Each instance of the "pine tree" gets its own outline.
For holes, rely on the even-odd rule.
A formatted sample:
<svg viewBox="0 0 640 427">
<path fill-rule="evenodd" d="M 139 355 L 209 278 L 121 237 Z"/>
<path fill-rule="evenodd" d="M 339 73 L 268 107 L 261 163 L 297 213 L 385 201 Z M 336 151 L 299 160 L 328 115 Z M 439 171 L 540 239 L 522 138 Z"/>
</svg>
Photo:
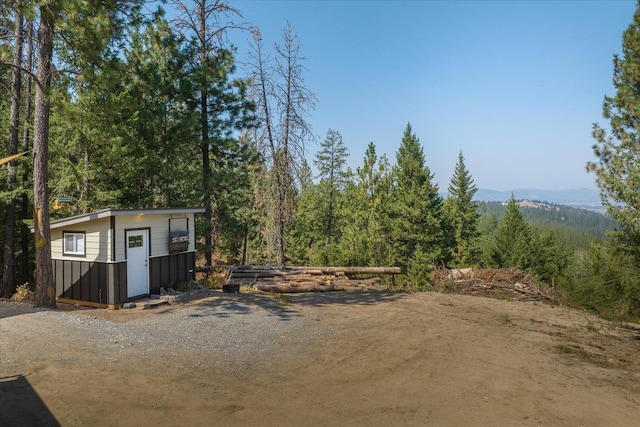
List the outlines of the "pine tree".
<svg viewBox="0 0 640 427">
<path fill-rule="evenodd" d="M 596 182 L 600 189 L 602 200 L 610 216 L 618 223 L 619 227 L 616 237 L 619 248 L 635 257 L 636 261 L 640 265 L 640 88 L 640 4 L 636 9 L 632 23 L 623 34 L 622 56 L 614 55 L 614 66 L 613 83 L 616 90 L 615 97 L 605 96 L 603 107 L 603 117 L 608 120 L 611 129 L 609 133 L 597 124 L 593 125 L 593 135 L 597 142 L 593 147 L 598 162 L 588 162 L 587 170 L 596 173 Z"/>
<path fill-rule="evenodd" d="M 323 196 L 320 191 L 320 186 L 313 183 L 312 172 L 309 166 L 304 162 L 301 174 L 301 182 L 300 193 L 297 201 L 295 215 L 287 231 L 286 239 L 289 260 L 295 265 L 322 265 L 329 254 L 326 254 L 323 236 L 325 231 L 321 220 L 324 213 Z"/>
<path fill-rule="evenodd" d="M 54 69 L 53 58 L 54 46 L 57 50 L 56 60 L 62 69 L 67 68 L 73 69 L 79 77 L 90 77 L 91 72 L 99 61 L 101 53 L 108 49 L 120 36 L 126 23 L 137 17 L 141 2 L 137 0 L 117 2 L 63 2 L 59 0 L 40 1 L 37 6 L 39 21 L 36 39 L 38 44 L 36 82 L 34 108 L 34 141 L 33 145 L 34 161 L 34 228 L 36 269 L 36 289 L 34 301 L 35 306 L 44 306 L 55 307 L 55 288 L 51 258 L 51 246 L 49 202 L 49 145 L 51 102 L 51 90 L 53 85 Z"/>
<path fill-rule="evenodd" d="M 241 15 L 240 11 L 234 8 L 225 0 L 196 0 L 192 1 L 175 0 L 171 2 L 181 14 L 173 20 L 189 44 L 189 63 L 194 64 L 185 71 L 185 80 L 189 80 L 192 100 L 188 107 L 198 112 L 198 136 L 201 153 L 201 202 L 204 207 L 205 262 L 211 265 L 213 244 L 220 237 L 219 228 L 220 222 L 231 218 L 225 200 L 241 182 L 239 165 L 251 161 L 250 148 L 233 137 L 233 132 L 246 130 L 252 120 L 251 114 L 253 107 L 245 95 L 246 81 L 231 78 L 235 71 L 234 58 L 225 41 L 229 29 L 243 27 L 235 22 Z"/>
<path fill-rule="evenodd" d="M 569 263 L 569 257 L 568 252 L 564 245 L 560 243 L 556 235 L 553 230 L 546 230 L 536 229 L 533 234 L 530 249 L 530 261 L 529 270 L 537 279 L 549 284 L 555 284 L 563 280 Z"/>
<path fill-rule="evenodd" d="M 339 263 L 344 265 L 377 266 L 389 265 L 391 253 L 390 243 L 388 238 L 387 215 L 389 202 L 390 184 L 390 168 L 386 156 L 377 156 L 374 143 L 370 143 L 366 151 L 363 166 L 358 168 L 352 180 L 347 180 L 344 193 L 344 204 L 341 205 L 339 213 L 344 222 L 339 247 Z"/>
<path fill-rule="evenodd" d="M 324 254 L 323 265 L 328 265 L 330 252 L 332 252 L 331 247 L 338 229 L 338 218 L 337 213 L 340 209 L 337 205 L 340 199 L 340 194 L 344 187 L 345 179 L 345 172 L 344 168 L 348 154 L 340 133 L 330 129 L 327 133 L 327 137 L 321 144 L 321 149 L 316 155 L 314 162 L 318 169 L 320 178 L 319 189 L 319 201 L 322 206 L 322 210 L 321 217 L 317 219 L 323 225 L 324 231 Z"/>
<path fill-rule="evenodd" d="M 474 202 L 473 198 L 477 190 L 472 177 L 465 165 L 462 152 L 460 152 L 453 176 L 448 188 L 449 196 L 445 202 L 445 210 L 447 214 L 447 218 L 452 228 L 453 246 L 453 262 L 457 265 L 464 265 L 477 261 L 478 252 L 477 240 L 480 234 L 478 230 L 478 226 L 480 215 L 478 212 L 479 202 Z"/>
<path fill-rule="evenodd" d="M 512 195 L 508 203 L 506 212 L 503 218 L 500 220 L 487 249 L 487 264 L 491 267 L 507 268 L 510 267 L 525 269 L 529 266 L 529 253 L 531 237 L 532 233 L 530 227 L 526 222 L 519 208 L 519 204 Z"/>
<path fill-rule="evenodd" d="M 393 243 L 393 259 L 394 265 L 400 266 L 404 271 L 408 271 L 412 257 L 420 248 L 422 258 L 430 258 L 433 265 L 438 265 L 443 259 L 442 199 L 438 194 L 438 186 L 432 182 L 434 176 L 426 165 L 424 153 L 418 138 L 412 131 L 411 125 L 407 124 L 401 144 L 396 154 L 396 166 L 394 170 L 394 183 L 392 197 L 389 213 L 390 238 Z"/>
<path fill-rule="evenodd" d="M 637 316 L 640 310 L 640 200 L 640 6 L 638 3 L 632 22 L 624 33 L 622 41 L 622 56 L 615 55 L 613 61 L 614 68 L 613 81 L 616 92 L 613 97 L 605 96 L 603 106 L 603 117 L 609 121 L 610 132 L 597 124 L 593 125 L 593 135 L 596 140 L 593 148 L 598 161 L 587 163 L 587 170 L 595 173 L 602 200 L 609 215 L 617 222 L 617 229 L 615 233 L 615 247 L 603 249 L 609 261 L 607 274 L 599 273 L 594 281 L 596 289 L 607 295 L 607 305 L 616 306 L 616 311 Z"/>
</svg>

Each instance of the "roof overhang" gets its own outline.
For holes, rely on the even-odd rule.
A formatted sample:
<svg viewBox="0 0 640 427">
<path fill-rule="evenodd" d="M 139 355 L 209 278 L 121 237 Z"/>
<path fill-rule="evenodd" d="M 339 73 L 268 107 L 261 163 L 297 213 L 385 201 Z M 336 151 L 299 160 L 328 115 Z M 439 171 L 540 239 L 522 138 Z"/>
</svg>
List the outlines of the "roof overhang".
<svg viewBox="0 0 640 427">
<path fill-rule="evenodd" d="M 106 209 L 90 213 L 75 216 L 53 221 L 50 224 L 50 229 L 54 229 L 63 227 L 67 227 L 72 225 L 100 219 L 121 216 L 151 215 L 172 214 L 195 214 L 205 212 L 205 208 L 156 208 L 152 209 Z"/>
</svg>

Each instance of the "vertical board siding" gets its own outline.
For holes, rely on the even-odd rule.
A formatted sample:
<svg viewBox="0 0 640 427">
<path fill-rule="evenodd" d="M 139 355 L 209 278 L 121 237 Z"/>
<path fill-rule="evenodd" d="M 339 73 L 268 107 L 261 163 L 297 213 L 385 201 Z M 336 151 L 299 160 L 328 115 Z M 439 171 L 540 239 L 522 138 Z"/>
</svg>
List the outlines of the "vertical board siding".
<svg viewBox="0 0 640 427">
<path fill-rule="evenodd" d="M 80 272 L 80 262 L 76 261 L 70 261 L 70 272 L 72 287 L 72 298 L 78 300 L 82 300 L 82 296 L 81 287 L 82 284 L 80 280 L 81 279 Z"/>
<path fill-rule="evenodd" d="M 63 268 L 63 261 L 53 259 L 53 268 L 54 278 L 56 285 L 56 297 L 63 297 L 64 291 Z"/>
<path fill-rule="evenodd" d="M 81 291 L 81 300 L 86 301 L 93 301 L 91 298 L 91 282 L 89 272 L 90 267 L 90 263 L 84 262 L 80 262 L 78 267 L 79 267 L 80 280 L 81 286 L 80 285 Z"/>
<path fill-rule="evenodd" d="M 161 272 L 161 264 L 160 259 L 156 258 L 151 258 L 149 261 L 150 271 L 149 269 L 150 291 L 151 294 L 160 294 L 160 288 L 163 286 L 161 280 L 162 277 Z"/>
<path fill-rule="evenodd" d="M 127 302 L 127 262 L 107 263 L 57 259 L 53 261 L 54 276 L 56 284 L 56 297 L 98 303 L 115 305 Z M 159 294 L 161 286 L 167 288 L 171 287 L 176 288 L 181 284 L 193 279 L 193 270 L 195 266 L 195 251 L 150 258 L 150 293 Z"/>
<path fill-rule="evenodd" d="M 172 256 L 168 257 L 169 265 L 169 273 L 170 283 L 173 284 L 177 284 L 178 282 L 177 265 L 177 258 L 179 257 Z"/>
<path fill-rule="evenodd" d="M 127 263 L 116 264 L 121 267 L 117 270 L 117 283 L 116 287 L 120 288 L 119 289 L 119 296 L 118 303 L 125 302 L 127 299 Z"/>
<path fill-rule="evenodd" d="M 87 279 L 89 282 L 89 297 L 91 302 L 97 302 L 104 303 L 105 301 L 106 289 L 102 290 L 102 296 L 100 293 L 101 288 L 106 288 L 106 280 L 105 274 L 106 270 L 106 264 L 98 264 L 93 267 L 89 269 L 86 275 Z"/>
<path fill-rule="evenodd" d="M 108 264 L 107 273 L 107 288 L 109 291 L 109 295 L 108 304 L 118 304 L 120 296 L 119 291 L 119 287 L 115 285 L 117 284 L 116 271 L 118 264 Z"/>
<path fill-rule="evenodd" d="M 160 288 L 163 287 L 166 289 L 170 287 L 176 288 L 181 284 L 193 280 L 193 270 L 195 267 L 195 252 L 185 252 L 150 259 L 150 292 L 156 294 L 160 293 Z"/>
<path fill-rule="evenodd" d="M 106 304 L 109 293 L 108 284 L 108 276 L 107 272 L 109 264 L 96 262 L 77 261 L 65 260 L 53 260 L 54 275 L 56 286 L 56 297 Z"/>
</svg>

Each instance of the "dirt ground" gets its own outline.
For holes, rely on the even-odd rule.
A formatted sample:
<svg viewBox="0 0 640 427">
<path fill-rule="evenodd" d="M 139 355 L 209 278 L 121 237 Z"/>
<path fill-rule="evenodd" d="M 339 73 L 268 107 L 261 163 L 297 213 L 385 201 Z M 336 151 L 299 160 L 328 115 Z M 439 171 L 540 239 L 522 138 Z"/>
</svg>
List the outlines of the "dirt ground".
<svg viewBox="0 0 640 427">
<path fill-rule="evenodd" d="M 436 293 L 403 294 L 342 292 L 278 297 L 254 294 L 221 294 L 181 306 L 161 307 L 149 310 L 105 310 L 64 307 L 51 317 L 12 303 L 0 304 L 0 425 L 118 426 L 122 425 L 189 426 L 234 425 L 340 426 L 356 425 L 379 426 L 404 425 L 452 426 L 638 426 L 640 418 L 640 325 L 609 323 L 582 311 L 540 304 Z M 269 335 L 268 342 L 239 352 L 230 359 L 225 351 L 179 345 L 168 354 L 163 351 L 138 353 L 115 346 L 99 346 L 81 332 L 95 327 L 110 328 L 125 324 L 132 335 L 145 321 L 179 318 L 182 309 L 194 314 L 184 318 L 188 335 L 190 318 L 214 329 L 217 321 L 249 340 L 263 338 L 267 332 L 252 335 L 247 316 L 259 312 L 268 314 L 271 322 L 281 322 L 289 328 Z M 70 332 L 69 327 L 51 327 L 52 319 L 63 317 L 83 326 Z M 245 345 L 240 337 L 232 346 Z M 206 363 L 228 357 L 224 363 Z M 200 316 L 208 310 L 216 316 Z"/>
</svg>

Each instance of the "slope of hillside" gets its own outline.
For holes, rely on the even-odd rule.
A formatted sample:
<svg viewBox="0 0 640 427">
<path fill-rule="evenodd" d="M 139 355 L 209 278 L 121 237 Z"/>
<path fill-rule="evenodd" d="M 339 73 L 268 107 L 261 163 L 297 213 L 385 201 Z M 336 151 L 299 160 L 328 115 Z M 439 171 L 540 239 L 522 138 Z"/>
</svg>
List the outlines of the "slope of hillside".
<svg viewBox="0 0 640 427">
<path fill-rule="evenodd" d="M 534 225 L 539 226 L 559 227 L 572 231 L 572 232 L 600 238 L 605 238 L 608 232 L 614 229 L 615 223 L 610 217 L 599 213 L 583 209 L 561 205 L 542 202 L 520 201 L 520 209 L 526 221 Z M 502 217 L 507 209 L 503 202 L 483 202 L 479 208 L 479 213 L 485 217 L 485 222 L 494 223 Z M 488 218 L 494 218 L 489 221 Z"/>
</svg>

